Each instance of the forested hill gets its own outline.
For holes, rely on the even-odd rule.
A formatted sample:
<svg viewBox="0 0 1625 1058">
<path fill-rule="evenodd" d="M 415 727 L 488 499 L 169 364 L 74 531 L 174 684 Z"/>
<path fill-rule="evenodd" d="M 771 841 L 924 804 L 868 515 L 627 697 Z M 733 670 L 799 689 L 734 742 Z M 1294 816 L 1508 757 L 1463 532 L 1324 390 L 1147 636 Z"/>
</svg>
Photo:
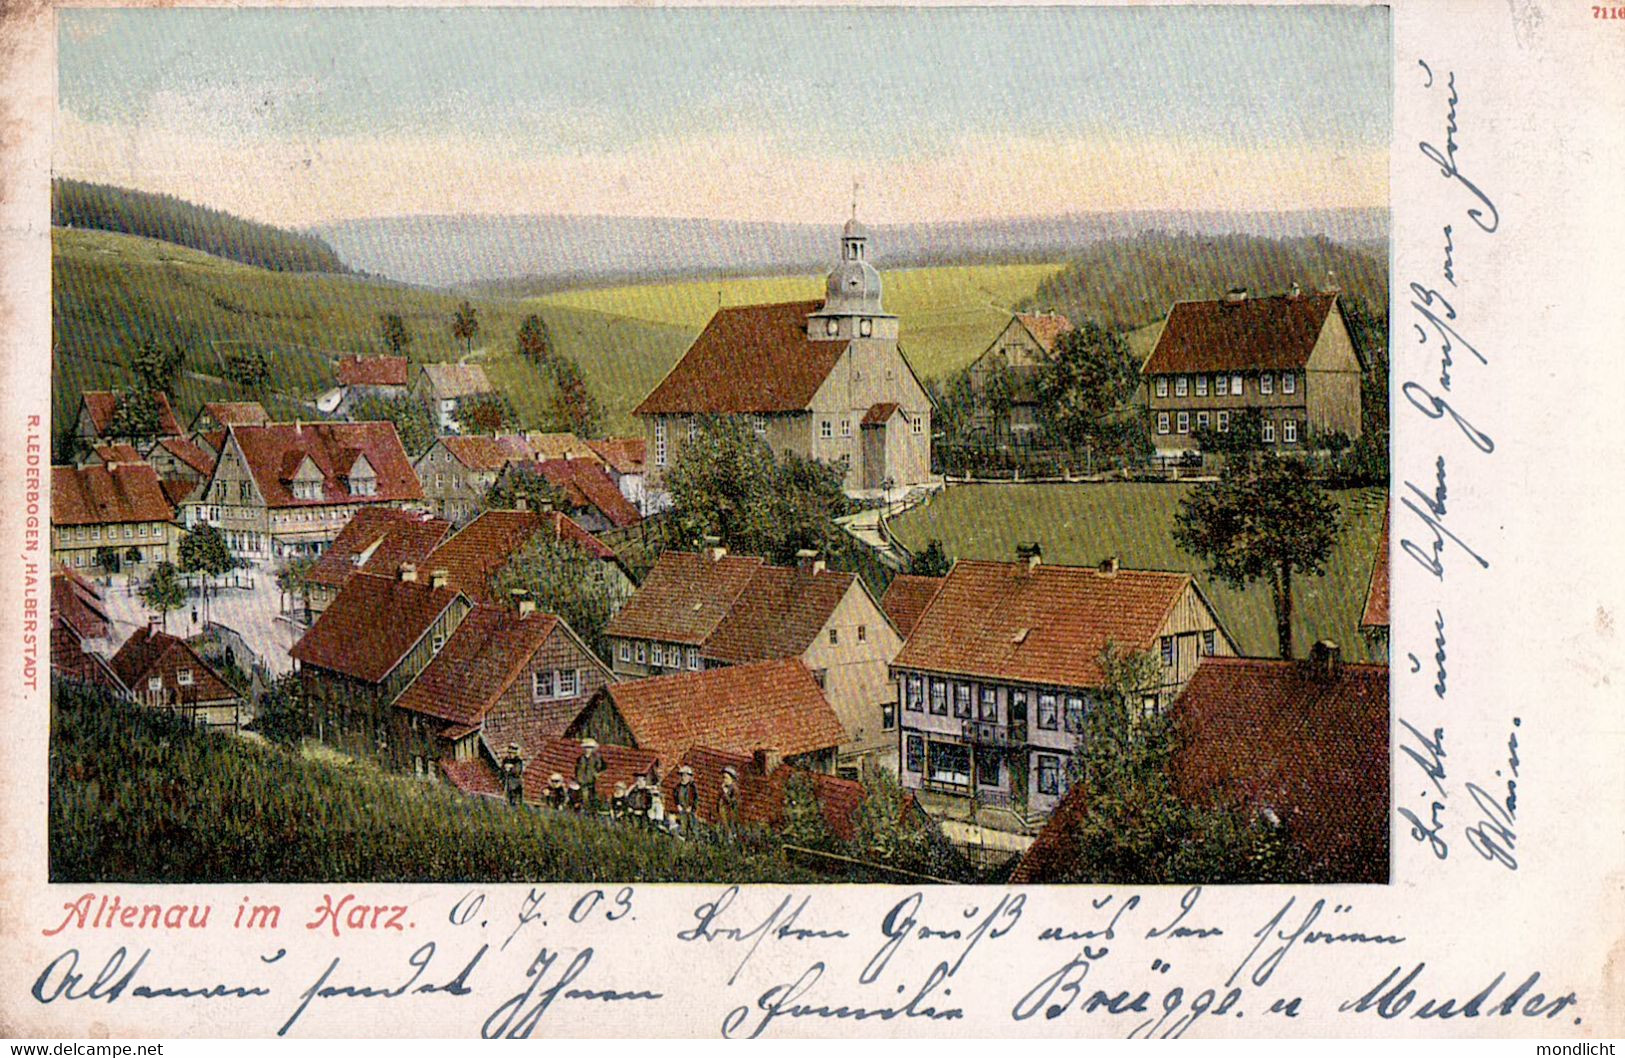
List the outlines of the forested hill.
<svg viewBox="0 0 1625 1058">
<path fill-rule="evenodd" d="M 87 228 L 151 238 L 181 245 L 234 261 L 282 272 L 350 273 L 328 242 L 315 235 L 295 232 L 244 219 L 171 196 L 59 178 L 52 185 L 52 224 L 60 227 Z"/>
<path fill-rule="evenodd" d="M 1257 295 L 1282 293 L 1298 283 L 1306 293 L 1326 285 L 1329 272 L 1339 290 L 1363 297 L 1377 313 L 1387 306 L 1388 270 L 1385 254 L 1332 241 L 1322 236 L 1278 239 L 1247 235 L 1196 235 L 1149 232 L 1129 238 L 1104 241 L 1069 256 L 1066 267 L 1040 282 L 1029 306 L 1062 312 L 1074 319 L 1091 318 L 1125 331 L 1162 319 L 1174 301 L 1218 297 L 1234 286 L 1244 286 Z"/>
</svg>

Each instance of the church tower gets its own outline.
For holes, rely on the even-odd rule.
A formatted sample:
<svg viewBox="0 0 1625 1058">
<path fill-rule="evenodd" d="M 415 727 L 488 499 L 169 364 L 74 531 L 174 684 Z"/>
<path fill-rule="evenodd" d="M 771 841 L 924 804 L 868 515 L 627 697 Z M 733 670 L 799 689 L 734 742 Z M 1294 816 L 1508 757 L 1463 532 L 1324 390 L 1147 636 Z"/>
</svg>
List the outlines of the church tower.
<svg viewBox="0 0 1625 1058">
<path fill-rule="evenodd" d="M 855 214 L 843 227 L 840 243 L 840 260 L 827 276 L 825 302 L 808 319 L 808 337 L 813 340 L 881 339 L 896 342 L 898 335 L 898 318 L 885 312 L 882 305 L 882 284 L 880 274 L 869 261 L 869 239 L 866 231 L 856 218 Z"/>
</svg>

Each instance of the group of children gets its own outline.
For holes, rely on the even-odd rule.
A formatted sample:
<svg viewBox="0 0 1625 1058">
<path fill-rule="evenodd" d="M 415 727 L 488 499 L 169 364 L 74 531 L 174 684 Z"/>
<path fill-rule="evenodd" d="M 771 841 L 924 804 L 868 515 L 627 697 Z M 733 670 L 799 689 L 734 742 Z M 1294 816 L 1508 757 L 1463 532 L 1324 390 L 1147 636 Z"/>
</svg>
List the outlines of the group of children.
<svg viewBox="0 0 1625 1058">
<path fill-rule="evenodd" d="M 598 791 L 599 779 L 606 767 L 595 740 L 585 738 L 570 781 L 560 771 L 550 774 L 542 802 L 546 807 L 630 822 L 654 832 L 693 833 L 699 824 L 699 790 L 692 767 L 682 764 L 673 792 L 673 809 L 667 810 L 658 760 L 644 773 L 638 774 L 629 787 L 626 782 L 616 782 L 612 796 L 605 800 Z M 723 768 L 712 822 L 718 826 L 732 828 L 739 824 L 739 791 L 737 770 L 731 764 Z M 517 743 L 511 743 L 500 767 L 509 804 L 523 803 L 523 775 L 526 765 Z"/>
</svg>

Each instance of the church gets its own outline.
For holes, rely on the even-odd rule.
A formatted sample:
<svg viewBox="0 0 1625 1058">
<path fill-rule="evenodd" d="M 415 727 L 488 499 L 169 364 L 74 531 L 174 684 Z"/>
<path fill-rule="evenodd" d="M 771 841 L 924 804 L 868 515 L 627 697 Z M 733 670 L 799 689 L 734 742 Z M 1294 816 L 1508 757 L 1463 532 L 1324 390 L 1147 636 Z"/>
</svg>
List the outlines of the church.
<svg viewBox="0 0 1625 1058">
<path fill-rule="evenodd" d="M 720 308 L 680 361 L 633 412 L 645 426 L 648 488 L 663 491 L 664 476 L 689 442 L 697 439 L 713 416 L 740 419 L 777 454 L 795 452 L 829 464 L 846 463 L 845 489 L 854 496 L 893 497 L 930 481 L 931 399 L 899 346 L 899 320 L 883 308 L 881 275 L 870 262 L 868 234 L 854 216 L 842 230 L 839 264 L 829 273 L 824 300 Z"/>
</svg>

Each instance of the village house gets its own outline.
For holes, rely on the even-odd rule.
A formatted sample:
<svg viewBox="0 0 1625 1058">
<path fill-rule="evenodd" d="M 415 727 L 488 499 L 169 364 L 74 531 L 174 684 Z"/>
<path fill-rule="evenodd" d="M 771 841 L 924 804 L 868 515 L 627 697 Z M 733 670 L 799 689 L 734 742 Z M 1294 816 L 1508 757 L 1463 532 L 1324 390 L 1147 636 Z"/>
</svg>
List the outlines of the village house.
<svg viewBox="0 0 1625 1058">
<path fill-rule="evenodd" d="M 150 626 L 144 626 L 135 630 L 109 662 L 111 667 L 136 703 L 149 708 L 165 710 L 198 726 L 237 730 L 252 720 L 245 697 L 236 691 L 183 640 Z"/>
<path fill-rule="evenodd" d="M 443 570 L 420 579 L 417 567 L 405 563 L 392 578 L 361 571 L 352 576 L 322 614 L 289 651 L 317 726 L 318 738 L 351 753 L 380 759 L 397 768 L 411 767 L 411 746 L 400 743 L 391 704 L 444 646 L 472 607 L 462 594 L 447 586 Z"/>
<path fill-rule="evenodd" d="M 375 507 L 420 508 L 423 492 L 391 422 L 319 423 L 294 422 L 229 428 L 220 456 L 194 516 L 221 528 L 233 552 L 248 559 L 275 560 L 299 556 L 319 556 L 360 508 Z"/>
<path fill-rule="evenodd" d="M 898 574 L 892 578 L 881 601 L 882 609 L 900 635 L 906 639 L 943 583 L 943 578 L 906 574 Z"/>
<path fill-rule="evenodd" d="M 846 731 L 839 753 L 839 772 L 856 777 L 864 761 L 895 752 L 896 696 L 888 669 L 903 641 L 858 575 L 828 570 L 812 552 L 804 553 L 796 567 L 772 566 L 760 558 L 729 555 L 715 547 L 701 554 L 666 551 L 606 629 L 616 673 L 632 678 L 775 659 L 799 658 L 813 674 Z"/>
<path fill-rule="evenodd" d="M 664 476 L 688 442 L 697 439 L 713 416 L 744 423 L 777 454 L 792 452 L 830 464 L 845 462 L 847 491 L 871 496 L 930 482 L 931 400 L 898 344 L 898 318 L 883 309 L 880 273 L 869 263 L 868 235 L 854 218 L 842 230 L 840 263 L 828 274 L 824 301 L 720 308 L 682 358 L 636 409 L 651 456 L 646 487 L 655 495 L 665 491 Z"/>
<path fill-rule="evenodd" d="M 567 458 L 537 462 L 527 460 L 511 461 L 497 476 L 499 485 L 514 473 L 534 472 L 560 492 L 559 504 L 570 517 L 591 533 L 631 527 L 641 521 L 642 515 L 622 494 L 603 466 L 593 457 L 585 459 Z"/>
<path fill-rule="evenodd" d="M 153 467 L 146 462 L 52 467 L 51 520 L 51 562 L 85 575 L 126 573 L 133 577 L 145 577 L 160 563 L 174 560 L 179 530 L 174 523 L 175 512 Z"/>
<path fill-rule="evenodd" d="M 989 347 L 966 368 L 975 403 L 974 420 L 979 428 L 1002 435 L 1007 432 L 1012 437 L 1029 436 L 1040 428 L 1036 380 L 1061 335 L 1072 329 L 1072 323 L 1062 314 L 1015 313 Z M 1002 378 L 996 385 L 1005 385 L 1006 407 L 999 416 L 995 416 L 996 407 L 989 400 L 989 381 Z"/>
<path fill-rule="evenodd" d="M 405 357 L 387 356 L 357 357 L 339 359 L 334 367 L 337 381 L 336 398 L 323 397 L 333 404 L 331 414 L 346 418 L 350 416 L 357 402 L 367 398 L 390 400 L 405 397 L 409 391 L 409 362 Z"/>
<path fill-rule="evenodd" d="M 1067 763 L 1083 730 L 1083 719 L 1106 682 L 1099 658 L 1109 643 L 1123 650 L 1154 652 L 1161 662 L 1159 683 L 1140 690 L 1147 712 L 1165 710 L 1205 657 L 1235 654 L 1234 644 L 1191 576 L 1181 573 L 1121 569 L 1114 558 L 1090 568 L 1048 566 L 1035 555 L 1018 562 L 958 561 L 918 620 L 893 664 L 901 695 L 902 786 L 920 793 L 923 805 L 935 815 L 965 816 L 974 804 L 984 807 L 977 821 L 1002 829 L 1023 829 L 1052 810 L 1067 790 Z"/>
<path fill-rule="evenodd" d="M 181 437 L 162 438 L 147 453 L 146 460 L 154 467 L 172 499 L 179 498 L 176 502 L 177 507 L 200 495 L 212 474 L 216 459 L 211 451 L 194 441 Z"/>
<path fill-rule="evenodd" d="M 1373 657 L 1382 662 L 1387 663 L 1389 648 L 1389 585 L 1390 567 L 1389 544 L 1389 509 L 1385 502 L 1383 517 L 1383 525 L 1376 548 L 1360 623 L 1360 631 L 1367 643 Z"/>
<path fill-rule="evenodd" d="M 587 446 L 602 462 L 606 471 L 626 499 L 644 516 L 652 513 L 648 503 L 645 476 L 646 441 L 641 438 L 610 438 L 586 441 Z"/>
<path fill-rule="evenodd" d="M 82 394 L 75 422 L 75 434 L 86 449 L 102 444 L 152 439 L 126 436 L 116 436 L 113 432 L 115 415 L 119 402 L 126 394 L 110 391 L 90 391 Z M 150 395 L 157 405 L 157 437 L 181 436 L 181 430 L 166 393 L 154 390 Z"/>
<path fill-rule="evenodd" d="M 1363 352 L 1354 343 L 1335 292 L 1254 297 L 1238 287 L 1219 300 L 1177 302 L 1170 311 L 1160 337 L 1141 370 L 1153 444 L 1160 455 L 1173 455 L 1197 451 L 1199 430 L 1229 431 L 1242 413 L 1259 413 L 1264 446 L 1283 451 L 1304 451 L 1319 437 L 1334 431 L 1355 439 L 1361 432 L 1361 380 L 1365 367 Z"/>
<path fill-rule="evenodd" d="M 434 514 L 458 524 L 466 522 L 482 510 L 486 494 L 508 462 L 534 459 L 534 450 L 520 435 L 470 436 L 447 435 L 440 438 L 416 460 L 415 467 L 425 498 Z"/>
<path fill-rule="evenodd" d="M 108 663 L 113 627 L 100 591 L 95 583 L 64 567 L 56 567 L 51 576 L 50 613 L 50 669 L 52 677 L 105 688 L 122 697 L 128 697 L 128 690 Z"/>
<path fill-rule="evenodd" d="M 482 367 L 474 364 L 426 363 L 421 365 L 410 392 L 412 396 L 428 407 L 438 430 L 450 433 L 460 433 L 459 412 L 463 405 L 471 401 L 496 396 L 497 392 L 488 379 Z"/>
<path fill-rule="evenodd" d="M 421 569 L 431 568 L 426 561 L 429 555 L 451 532 L 450 523 L 424 513 L 385 507 L 368 507 L 358 510 L 308 573 L 310 612 L 320 615 L 355 573 L 364 572 L 393 577 L 403 564 L 415 564 Z"/>
<path fill-rule="evenodd" d="M 506 603 L 493 591 L 492 580 L 511 559 L 538 537 L 576 546 L 594 561 L 594 579 L 605 586 L 617 606 L 633 593 L 633 582 L 615 552 L 567 516 L 555 511 L 492 510 L 484 513 L 440 543 L 426 559 L 427 567 L 446 571 L 450 585 L 477 603 Z"/>
<path fill-rule="evenodd" d="M 186 434 L 199 443 L 205 436 L 221 434 L 230 427 L 268 425 L 272 420 L 266 409 L 258 402 L 205 402 L 195 416 Z M 212 449 L 212 454 L 217 458 L 219 449 Z"/>
<path fill-rule="evenodd" d="M 604 685 L 564 734 L 571 739 L 591 738 L 606 744 L 630 746 L 655 752 L 664 770 L 675 769 L 690 750 L 702 746 L 737 754 L 752 754 L 762 749 L 793 765 L 814 771 L 832 772 L 845 731 L 812 674 L 802 662 L 793 659 L 761 662 Z"/>
<path fill-rule="evenodd" d="M 500 759 L 509 743 L 523 744 L 560 736 L 600 689 L 614 679 L 609 669 L 559 617 L 537 612 L 531 600 L 519 597 L 504 605 L 475 605 L 438 652 L 393 702 L 399 726 L 390 741 L 409 759 L 416 775 L 431 776 L 440 760 Z"/>
</svg>

